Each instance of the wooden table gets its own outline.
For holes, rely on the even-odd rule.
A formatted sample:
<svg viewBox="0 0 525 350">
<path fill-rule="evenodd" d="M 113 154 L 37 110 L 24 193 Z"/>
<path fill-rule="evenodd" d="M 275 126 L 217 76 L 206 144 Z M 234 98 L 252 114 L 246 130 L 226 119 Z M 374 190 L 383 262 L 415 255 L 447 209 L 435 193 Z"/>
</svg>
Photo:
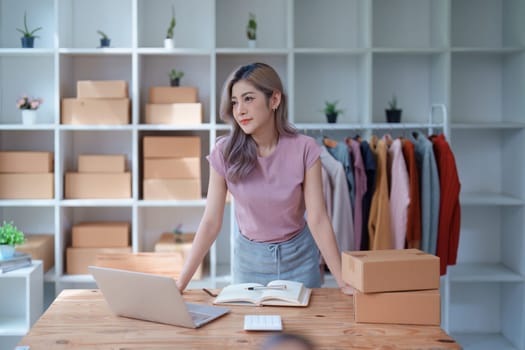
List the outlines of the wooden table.
<svg viewBox="0 0 525 350">
<path fill-rule="evenodd" d="M 25 337 L 21 341 L 18 345 L 29 345 L 31 350 L 66 349 L 128 350 L 137 349 L 259 349 L 260 345 L 271 332 L 244 332 L 243 328 L 244 314 L 281 314 L 285 332 L 304 335 L 315 343 L 317 349 L 433 349 L 461 349 L 460 345 L 438 327 L 432 326 L 385 325 L 371 324 L 356 324 L 353 320 L 352 297 L 341 294 L 339 289 L 313 289 L 310 306 L 306 308 L 290 307 L 267 307 L 231 306 L 231 313 L 196 330 L 119 317 L 111 313 L 99 290 L 64 290 Z M 200 290 L 191 290 L 184 293 L 184 298 L 188 301 L 212 305 L 213 298 Z"/>
</svg>

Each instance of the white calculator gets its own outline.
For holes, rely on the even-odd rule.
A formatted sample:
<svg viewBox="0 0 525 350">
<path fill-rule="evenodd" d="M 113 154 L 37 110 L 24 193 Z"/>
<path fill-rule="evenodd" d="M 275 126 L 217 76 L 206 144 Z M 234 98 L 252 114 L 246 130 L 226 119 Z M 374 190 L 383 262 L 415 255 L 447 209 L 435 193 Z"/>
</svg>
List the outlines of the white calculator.
<svg viewBox="0 0 525 350">
<path fill-rule="evenodd" d="M 280 331 L 283 329 L 282 324 L 281 315 L 245 315 L 244 322 L 244 330 L 251 331 Z"/>
</svg>

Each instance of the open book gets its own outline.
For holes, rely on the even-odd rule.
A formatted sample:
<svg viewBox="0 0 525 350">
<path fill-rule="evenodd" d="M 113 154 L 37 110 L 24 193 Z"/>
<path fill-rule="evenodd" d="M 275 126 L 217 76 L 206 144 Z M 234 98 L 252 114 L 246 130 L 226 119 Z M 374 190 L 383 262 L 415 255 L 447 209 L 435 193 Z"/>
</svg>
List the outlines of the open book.
<svg viewBox="0 0 525 350">
<path fill-rule="evenodd" d="M 270 282 L 265 286 L 255 283 L 246 283 L 230 285 L 223 288 L 220 293 L 214 301 L 214 304 L 244 305 L 257 306 L 267 305 L 278 306 L 308 306 L 311 292 L 311 289 L 304 287 L 304 283 L 284 280 L 276 280 Z"/>
</svg>

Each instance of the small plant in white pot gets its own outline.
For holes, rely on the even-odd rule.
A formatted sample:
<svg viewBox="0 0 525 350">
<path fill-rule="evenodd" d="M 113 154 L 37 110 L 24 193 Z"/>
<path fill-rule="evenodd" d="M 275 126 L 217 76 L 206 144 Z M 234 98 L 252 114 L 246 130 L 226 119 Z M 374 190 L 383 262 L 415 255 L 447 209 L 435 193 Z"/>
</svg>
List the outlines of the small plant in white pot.
<svg viewBox="0 0 525 350">
<path fill-rule="evenodd" d="M 255 14 L 250 12 L 249 14 L 249 18 L 247 26 L 247 32 L 248 44 L 249 48 L 255 48 L 256 46 L 256 38 L 257 24 Z"/>
<path fill-rule="evenodd" d="M 3 221 L 3 225 L 0 228 L 0 259 L 7 259 L 13 257 L 15 252 L 15 246 L 25 243 L 25 238 L 24 233 L 14 226 L 13 222 L 9 222 Z"/>
<path fill-rule="evenodd" d="M 17 108 L 22 111 L 22 122 L 27 125 L 31 125 L 36 123 L 37 115 L 37 110 L 44 101 L 40 98 L 32 98 L 26 95 L 17 100 Z"/>
<path fill-rule="evenodd" d="M 166 37 L 164 41 L 164 47 L 167 49 L 173 49 L 175 45 L 174 34 L 174 29 L 176 25 L 175 10 L 173 4 L 172 7 L 172 14 L 170 22 L 167 31 Z"/>
</svg>

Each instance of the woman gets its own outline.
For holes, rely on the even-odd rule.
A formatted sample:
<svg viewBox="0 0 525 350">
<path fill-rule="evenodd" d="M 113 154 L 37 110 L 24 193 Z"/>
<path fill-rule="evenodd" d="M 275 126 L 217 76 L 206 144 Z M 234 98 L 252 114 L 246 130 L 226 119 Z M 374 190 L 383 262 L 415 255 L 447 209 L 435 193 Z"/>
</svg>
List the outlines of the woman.
<svg viewBox="0 0 525 350">
<path fill-rule="evenodd" d="M 341 279 L 341 258 L 324 204 L 321 182 L 320 148 L 312 138 L 297 133 L 287 119 L 287 103 L 280 78 L 273 68 L 263 63 L 253 63 L 236 69 L 226 81 L 221 102 L 221 118 L 232 124 L 232 131 L 230 135 L 219 140 L 208 158 L 210 165 L 210 176 L 206 208 L 195 237 L 191 251 L 177 282 L 180 290 L 184 290 L 217 236 L 221 228 L 227 191 L 230 191 L 235 200 L 236 217 L 239 228 L 235 241 L 233 263 L 233 283 L 255 282 L 265 284 L 276 279 L 295 280 L 303 283 L 308 287 L 321 287 L 318 247 L 342 291 L 351 295 L 352 289 Z M 308 225 L 305 220 L 305 209 Z"/>
</svg>

